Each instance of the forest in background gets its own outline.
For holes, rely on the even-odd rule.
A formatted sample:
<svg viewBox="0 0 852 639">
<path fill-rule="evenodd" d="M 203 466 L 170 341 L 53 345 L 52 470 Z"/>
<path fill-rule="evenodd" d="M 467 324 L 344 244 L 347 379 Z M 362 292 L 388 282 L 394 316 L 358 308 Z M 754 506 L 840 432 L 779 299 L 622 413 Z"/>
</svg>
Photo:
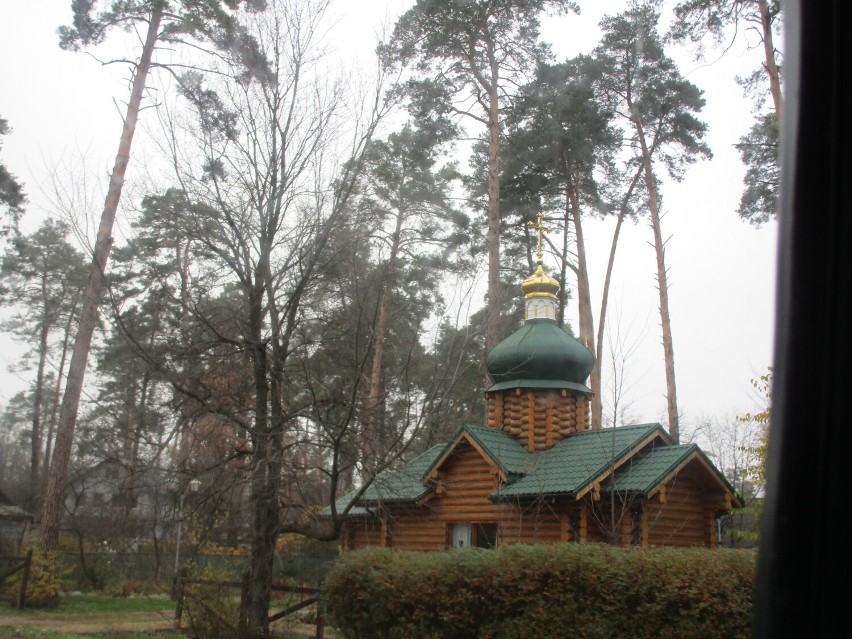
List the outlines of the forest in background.
<svg viewBox="0 0 852 639">
<path fill-rule="evenodd" d="M 78 201 L 72 197 L 32 233 L 18 233 L 16 223 L 26 210 L 26 189 L 0 164 L 0 193 L 7 223 L 1 287 L 5 332 L 29 347 L 18 371 L 32 376 L 31 387 L 10 400 L 0 419 L 0 489 L 33 512 L 43 509 L 52 475 L 70 531 L 84 544 L 105 536 L 95 510 L 111 512 L 114 544 L 160 543 L 173 535 L 176 505 L 193 479 L 201 482 L 192 506 L 212 544 L 251 547 L 255 582 L 263 584 L 277 539 L 286 532 L 333 540 L 342 514 L 319 519 L 316 512 L 350 490 L 364 490 L 375 475 L 450 437 L 464 421 L 483 421 L 484 352 L 520 324 L 518 283 L 535 268 L 534 218 L 543 211 L 548 228 L 545 265 L 562 286 L 561 310 L 575 294 L 579 322 L 566 328 L 596 353 L 594 427 L 621 426 L 618 359 L 603 348 L 609 326 L 605 304 L 592 309 L 587 261 L 615 261 L 622 221 L 649 221 L 648 242 L 655 247 L 667 386 L 668 427 L 675 439 L 707 430 L 715 462 L 743 488 L 764 432 L 731 418 L 680 428 L 672 338 L 667 332 L 667 272 L 661 216 L 662 176 L 688 179 L 687 167 L 711 154 L 701 113 L 705 100 L 666 52 L 674 41 L 719 54 L 739 32 L 758 30 L 765 45 L 765 64 L 741 81 L 757 102 L 755 124 L 738 147 L 747 170 L 739 214 L 758 226 L 774 217 L 780 100 L 779 8 L 770 1 L 685 0 L 676 4 L 673 30 L 660 21 L 661 3 L 635 3 L 603 21 L 600 45 L 574 58 L 558 61 L 538 35 L 545 11 L 570 13 L 578 8 L 570 2 L 420 0 L 401 16 L 377 51 L 376 67 L 357 79 L 336 72 L 324 54 L 326 1 L 172 2 L 152 0 L 117 4 L 100 13 L 79 6 L 73 26 L 61 30 L 63 47 L 93 50 L 119 26 L 139 29 L 140 51 L 126 53 L 145 109 L 137 114 L 156 135 L 164 174 L 143 195 L 109 194 L 104 208 L 121 217 L 128 238 L 112 247 L 111 225 L 99 239 L 87 238 Z M 609 255 L 586 255 L 582 222 L 607 216 L 616 221 Z M 78 363 L 89 377 L 71 404 L 68 379 L 88 302 L 93 346 Z M 487 268 L 486 298 L 473 282 Z M 258 590 L 258 611 L 269 604 Z M 145 63 L 146 32 L 152 44 Z"/>
</svg>

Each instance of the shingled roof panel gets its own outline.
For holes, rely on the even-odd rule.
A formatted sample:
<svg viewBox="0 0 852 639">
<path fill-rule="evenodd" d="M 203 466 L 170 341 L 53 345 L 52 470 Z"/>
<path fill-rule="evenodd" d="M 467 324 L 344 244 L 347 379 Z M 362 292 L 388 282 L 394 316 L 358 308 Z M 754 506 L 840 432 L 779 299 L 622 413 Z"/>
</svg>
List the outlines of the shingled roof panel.
<svg viewBox="0 0 852 639">
<path fill-rule="evenodd" d="M 577 494 L 599 477 L 613 464 L 618 464 L 623 457 L 633 451 L 649 438 L 659 434 L 668 444 L 670 440 L 658 423 L 616 428 L 586 431 L 572 435 L 558 443 L 551 449 L 530 455 L 525 470 L 525 476 L 513 484 L 503 487 L 495 497 L 518 497 L 559 494 Z"/>
</svg>

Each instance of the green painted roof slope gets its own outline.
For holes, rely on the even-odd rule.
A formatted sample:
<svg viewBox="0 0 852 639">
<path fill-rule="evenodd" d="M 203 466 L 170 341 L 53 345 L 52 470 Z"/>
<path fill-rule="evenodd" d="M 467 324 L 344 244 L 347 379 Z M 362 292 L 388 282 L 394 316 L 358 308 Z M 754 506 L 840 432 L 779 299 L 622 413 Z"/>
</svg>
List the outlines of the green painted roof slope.
<svg viewBox="0 0 852 639">
<path fill-rule="evenodd" d="M 445 445 L 440 444 L 432 447 L 400 469 L 389 469 L 382 472 L 378 475 L 359 501 L 359 503 L 374 503 L 382 501 L 406 501 L 419 499 L 427 494 L 431 489 L 423 485 L 422 480 L 424 475 L 444 449 Z"/>
<path fill-rule="evenodd" d="M 465 424 L 463 431 L 469 433 L 480 447 L 498 466 L 505 475 L 519 475 L 523 473 L 529 462 L 530 454 L 515 438 L 506 433 L 492 428 L 471 424 Z"/>
<path fill-rule="evenodd" d="M 650 493 L 674 471 L 694 455 L 698 456 L 706 462 L 706 467 L 719 483 L 723 486 L 733 495 L 735 491 L 727 480 L 696 444 L 657 447 L 647 452 L 637 456 L 622 466 L 616 474 L 614 485 L 612 479 L 608 478 L 602 485 L 602 490 L 606 492 L 619 491 L 642 493 L 646 496 Z"/>
<path fill-rule="evenodd" d="M 614 482 L 612 478 L 608 478 L 602 485 L 602 491 L 609 492 L 615 490 L 641 493 L 646 495 L 652 491 L 675 469 L 692 455 L 699 450 L 696 444 L 657 447 L 630 460 L 621 467 L 616 474 Z"/>
<path fill-rule="evenodd" d="M 353 515 L 366 514 L 367 510 L 363 506 L 384 502 L 400 502 L 415 501 L 428 494 L 431 488 L 423 485 L 422 480 L 426 472 L 430 468 L 445 449 L 446 445 L 440 444 L 432 447 L 400 469 L 389 469 L 379 473 L 371 484 L 348 514 Z M 356 495 L 358 491 L 353 491 L 337 500 L 336 509 L 338 513 L 342 512 Z M 327 507 L 321 511 L 321 515 L 331 516 L 331 508 Z"/>
<path fill-rule="evenodd" d="M 555 321 L 548 319 L 528 319 L 523 326 L 498 344 L 487 355 L 487 368 L 495 384 L 521 380 L 534 380 L 538 381 L 551 380 L 584 384 L 594 364 L 594 358 L 591 351 L 561 328 Z"/>
<path fill-rule="evenodd" d="M 572 435 L 558 443 L 550 449 L 530 455 L 524 477 L 512 484 L 503 488 L 493 497 L 519 497 L 578 493 L 607 470 L 610 465 L 619 461 L 652 435 L 659 435 L 669 444 L 670 440 L 660 425 L 655 423 L 608 429 L 586 431 Z"/>
</svg>

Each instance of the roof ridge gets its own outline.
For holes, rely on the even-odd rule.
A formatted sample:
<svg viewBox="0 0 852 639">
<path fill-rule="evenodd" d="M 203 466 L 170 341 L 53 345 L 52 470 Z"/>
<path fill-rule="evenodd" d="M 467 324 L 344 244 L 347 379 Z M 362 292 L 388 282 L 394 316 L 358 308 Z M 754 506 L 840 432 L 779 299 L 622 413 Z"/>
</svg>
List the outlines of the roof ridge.
<svg viewBox="0 0 852 639">
<path fill-rule="evenodd" d="M 658 427 L 663 428 L 659 422 L 649 422 L 651 423 L 624 425 L 626 426 L 609 427 L 597 429 L 588 429 L 574 433 L 569 437 L 576 437 L 582 435 L 590 435 L 613 431 L 636 430 L 646 430 L 653 427 Z"/>
</svg>

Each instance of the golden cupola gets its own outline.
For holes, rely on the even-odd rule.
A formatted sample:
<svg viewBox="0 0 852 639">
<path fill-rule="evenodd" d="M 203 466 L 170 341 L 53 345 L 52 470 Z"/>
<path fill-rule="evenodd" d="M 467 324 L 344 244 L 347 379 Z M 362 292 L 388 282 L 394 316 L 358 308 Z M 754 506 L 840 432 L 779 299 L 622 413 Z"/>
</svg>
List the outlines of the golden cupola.
<svg viewBox="0 0 852 639">
<path fill-rule="evenodd" d="M 536 271 L 522 282 L 522 288 L 525 300 L 525 320 L 534 319 L 556 319 L 556 313 L 558 306 L 558 293 L 560 289 L 559 282 L 544 272 L 540 259 Z"/>
</svg>

